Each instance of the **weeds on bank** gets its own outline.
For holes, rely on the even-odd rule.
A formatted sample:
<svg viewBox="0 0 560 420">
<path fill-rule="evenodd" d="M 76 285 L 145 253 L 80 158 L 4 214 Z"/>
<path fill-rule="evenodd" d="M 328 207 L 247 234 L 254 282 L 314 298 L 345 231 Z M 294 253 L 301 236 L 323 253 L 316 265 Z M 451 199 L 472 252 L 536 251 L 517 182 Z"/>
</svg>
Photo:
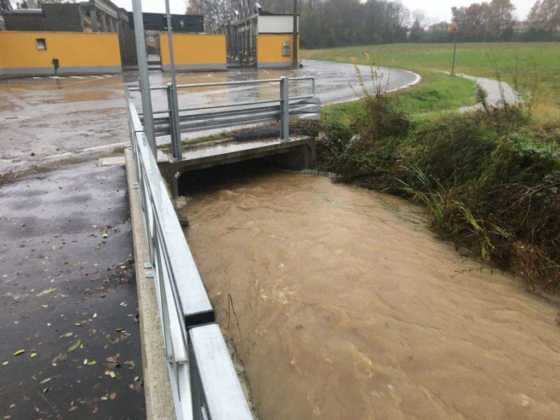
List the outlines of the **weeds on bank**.
<svg viewBox="0 0 560 420">
<path fill-rule="evenodd" d="M 362 102 L 362 109 L 348 125 L 330 121 L 304 123 L 297 129 L 317 137 L 320 169 L 336 173 L 340 180 L 407 197 L 426 206 L 430 214 L 433 227 L 442 235 L 481 258 L 502 268 L 512 270 L 526 279 L 530 287 L 542 287 L 551 292 L 558 292 L 560 288 L 560 122 L 536 123 L 531 107 L 525 105 L 494 107 L 487 104 L 483 92 L 478 95 L 483 109 L 474 113 L 446 115 L 429 121 L 415 121 L 398 109 L 393 99 L 376 92 L 366 95 Z"/>
</svg>

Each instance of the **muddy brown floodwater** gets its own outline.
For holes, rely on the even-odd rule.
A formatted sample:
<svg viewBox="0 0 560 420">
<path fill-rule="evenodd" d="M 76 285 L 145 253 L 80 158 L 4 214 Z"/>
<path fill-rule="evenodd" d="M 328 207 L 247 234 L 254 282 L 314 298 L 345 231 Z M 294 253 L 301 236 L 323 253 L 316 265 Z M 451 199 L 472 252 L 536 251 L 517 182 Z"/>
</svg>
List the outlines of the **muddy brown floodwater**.
<svg viewBox="0 0 560 420">
<path fill-rule="evenodd" d="M 556 308 L 525 292 L 518 281 L 459 256 L 452 247 L 435 238 L 426 226 L 421 210 L 395 198 L 349 186 L 333 184 L 327 178 L 290 173 L 273 173 L 231 180 L 214 189 L 192 193 L 185 211 L 191 223 L 187 235 L 225 332 L 234 340 L 238 355 L 244 365 L 259 417 L 263 420 L 350 419 L 560 419 L 560 328 L 555 322 Z"/>
</svg>

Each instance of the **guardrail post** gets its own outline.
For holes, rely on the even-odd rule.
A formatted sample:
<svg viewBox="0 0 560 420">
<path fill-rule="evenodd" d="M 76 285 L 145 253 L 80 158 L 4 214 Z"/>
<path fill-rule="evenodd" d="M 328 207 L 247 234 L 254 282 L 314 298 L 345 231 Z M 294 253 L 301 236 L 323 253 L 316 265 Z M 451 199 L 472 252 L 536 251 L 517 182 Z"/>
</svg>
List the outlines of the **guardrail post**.
<svg viewBox="0 0 560 420">
<path fill-rule="evenodd" d="M 143 114 L 143 123 L 144 131 L 153 154 L 157 157 L 157 146 L 154 134 L 153 115 L 149 74 L 145 40 L 145 36 L 141 0 L 133 0 L 132 3 L 136 48 L 139 74 L 139 82 L 141 94 Z"/>
<path fill-rule="evenodd" d="M 281 124 L 280 135 L 282 140 L 289 140 L 289 91 L 288 78 L 284 76 L 280 80 L 280 101 L 281 107 L 280 126 Z"/>
<path fill-rule="evenodd" d="M 173 157 L 177 160 L 182 160 L 182 150 L 179 118 L 178 105 L 177 90 L 172 84 L 168 84 L 166 89 L 168 105 L 169 115 L 170 132 L 172 148 Z"/>
</svg>

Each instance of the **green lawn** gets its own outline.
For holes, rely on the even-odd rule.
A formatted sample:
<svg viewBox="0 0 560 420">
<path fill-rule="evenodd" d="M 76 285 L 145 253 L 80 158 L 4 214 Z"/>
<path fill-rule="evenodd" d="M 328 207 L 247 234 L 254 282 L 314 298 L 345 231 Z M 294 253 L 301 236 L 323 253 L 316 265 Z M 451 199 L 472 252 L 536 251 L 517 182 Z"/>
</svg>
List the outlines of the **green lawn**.
<svg viewBox="0 0 560 420">
<path fill-rule="evenodd" d="M 537 96 L 540 112 L 556 114 L 560 108 L 560 43 L 468 43 L 458 44 L 456 72 L 494 78 L 499 77 L 518 87 L 523 93 Z M 457 102 L 464 98 L 465 90 L 455 91 L 454 87 L 438 72 L 451 70 L 452 44 L 389 44 L 302 51 L 302 56 L 307 59 L 316 59 L 343 62 L 355 62 L 361 64 L 369 64 L 372 60 L 375 64 L 410 69 L 419 72 L 425 78 L 423 87 L 431 85 L 438 93 L 443 94 L 443 99 Z M 445 91 L 444 86 L 452 89 L 452 95 Z M 435 101 L 428 101 L 424 108 L 430 108 L 429 102 Z M 440 109 L 448 109 L 446 105 Z M 419 113 L 427 110 L 420 109 Z"/>
<path fill-rule="evenodd" d="M 476 101 L 476 86 L 474 82 L 464 79 L 451 77 L 443 74 L 424 72 L 422 83 L 406 90 L 392 94 L 398 109 L 404 112 L 413 119 L 422 119 L 433 118 L 449 112 L 454 112 L 463 106 L 474 105 Z M 361 101 L 356 101 L 345 103 L 325 106 L 321 115 L 327 120 L 338 121 L 348 126 L 360 114 L 365 112 Z"/>
</svg>

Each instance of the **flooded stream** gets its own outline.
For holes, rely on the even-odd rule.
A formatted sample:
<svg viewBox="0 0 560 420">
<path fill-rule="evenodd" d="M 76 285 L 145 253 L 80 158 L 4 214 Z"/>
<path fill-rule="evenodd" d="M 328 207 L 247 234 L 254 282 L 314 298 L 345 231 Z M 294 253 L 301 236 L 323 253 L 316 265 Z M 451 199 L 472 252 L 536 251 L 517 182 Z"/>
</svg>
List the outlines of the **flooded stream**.
<svg viewBox="0 0 560 420">
<path fill-rule="evenodd" d="M 525 292 L 520 282 L 459 256 L 453 247 L 435 238 L 426 225 L 422 210 L 398 199 L 354 187 L 334 184 L 328 178 L 281 172 L 237 176 L 189 193 L 188 203 L 184 210 L 191 224 L 186 234 L 225 333 L 232 338 L 247 375 L 260 420 L 351 419 L 560 419 L 560 328 L 554 320 L 558 309 Z"/>
</svg>

